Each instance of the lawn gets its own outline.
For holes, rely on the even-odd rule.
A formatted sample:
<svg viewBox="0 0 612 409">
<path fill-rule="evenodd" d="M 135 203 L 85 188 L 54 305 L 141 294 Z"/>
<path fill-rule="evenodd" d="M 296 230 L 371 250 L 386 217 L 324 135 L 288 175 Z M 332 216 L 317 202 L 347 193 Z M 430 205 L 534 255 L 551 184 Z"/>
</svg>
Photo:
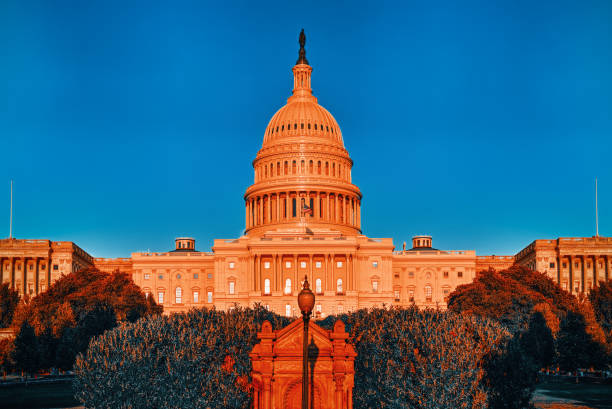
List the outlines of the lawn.
<svg viewBox="0 0 612 409">
<path fill-rule="evenodd" d="M 3 408 L 36 409 L 45 408 L 58 408 L 73 407 L 81 404 L 73 398 L 72 389 L 72 380 L 67 380 L 53 383 L 35 384 L 26 385 L 24 384 L 13 385 L 0 387 L 0 406 Z"/>
<path fill-rule="evenodd" d="M 544 382 L 537 385 L 536 394 L 534 401 L 537 407 L 546 408 L 569 408 L 586 407 L 594 409 L 612 409 L 612 385 L 608 384 L 582 383 L 565 382 L 561 383 Z"/>
</svg>

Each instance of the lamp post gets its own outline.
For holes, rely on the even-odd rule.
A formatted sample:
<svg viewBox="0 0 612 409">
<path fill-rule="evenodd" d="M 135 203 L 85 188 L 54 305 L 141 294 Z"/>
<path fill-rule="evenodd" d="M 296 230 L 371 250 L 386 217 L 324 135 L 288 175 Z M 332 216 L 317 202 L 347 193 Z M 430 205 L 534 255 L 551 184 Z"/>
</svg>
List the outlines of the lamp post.
<svg viewBox="0 0 612 409">
<path fill-rule="evenodd" d="M 308 367 L 307 369 L 308 361 L 308 329 L 310 316 L 314 307 L 315 299 L 314 293 L 310 290 L 307 275 L 305 278 L 302 291 L 298 295 L 298 305 L 302 314 L 303 324 L 304 322 L 303 337 L 303 360 L 302 383 L 302 409 L 308 409 Z"/>
</svg>

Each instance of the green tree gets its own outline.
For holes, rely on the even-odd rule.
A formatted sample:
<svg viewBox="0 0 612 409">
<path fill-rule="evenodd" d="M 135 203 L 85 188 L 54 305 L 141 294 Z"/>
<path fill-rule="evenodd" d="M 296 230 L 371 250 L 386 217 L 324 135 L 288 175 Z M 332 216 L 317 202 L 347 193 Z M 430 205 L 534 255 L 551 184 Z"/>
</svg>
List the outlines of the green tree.
<svg viewBox="0 0 612 409">
<path fill-rule="evenodd" d="M 612 280 L 600 281 L 597 286 L 590 291 L 589 298 L 595 314 L 595 317 L 603 329 L 607 339 L 608 343 L 612 343 Z"/>
<path fill-rule="evenodd" d="M 32 374 L 36 372 L 39 367 L 39 350 L 38 341 L 33 328 L 25 321 L 21 326 L 19 331 L 16 336 L 12 353 L 12 359 L 15 364 L 15 368 L 25 374 Z"/>
<path fill-rule="evenodd" d="M 12 289 L 9 285 L 9 283 L 0 284 L 0 328 L 5 328 L 10 326 L 12 322 L 15 311 L 19 302 L 19 296 L 18 292 Z"/>
<path fill-rule="evenodd" d="M 607 362 L 606 355 L 603 346 L 599 343 L 593 340 L 592 336 L 586 331 L 586 323 L 583 315 L 573 312 L 569 312 L 565 318 L 561 321 L 560 330 L 556 341 L 557 357 L 557 361 L 561 370 L 568 371 L 575 371 L 581 368 L 601 368 L 605 366 Z"/>
<path fill-rule="evenodd" d="M 3 379 L 6 379 L 6 374 L 14 369 L 14 362 L 12 358 L 12 354 L 14 346 L 13 340 L 11 339 L 5 338 L 0 340 L 0 371 L 2 371 Z"/>
</svg>

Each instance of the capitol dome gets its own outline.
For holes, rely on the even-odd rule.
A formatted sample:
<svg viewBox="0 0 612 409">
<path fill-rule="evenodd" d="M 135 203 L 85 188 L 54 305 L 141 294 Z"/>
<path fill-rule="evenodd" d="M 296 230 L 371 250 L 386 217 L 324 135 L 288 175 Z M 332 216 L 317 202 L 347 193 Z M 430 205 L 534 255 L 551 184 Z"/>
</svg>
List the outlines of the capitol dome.
<svg viewBox="0 0 612 409">
<path fill-rule="evenodd" d="M 341 130 L 333 116 L 319 104 L 312 92 L 311 83 L 312 68 L 307 61 L 305 53 L 305 35 L 300 33 L 300 48 L 298 61 L 292 70 L 294 79 L 293 90 L 285 105 L 274 114 L 265 131 L 262 146 L 253 162 L 254 174 L 254 184 L 249 187 L 244 196 L 246 203 L 246 233 L 261 235 L 274 230 L 300 229 L 304 227 L 333 230 L 346 234 L 360 234 L 360 211 L 361 191 L 350 181 L 353 162 L 344 146 Z"/>
</svg>

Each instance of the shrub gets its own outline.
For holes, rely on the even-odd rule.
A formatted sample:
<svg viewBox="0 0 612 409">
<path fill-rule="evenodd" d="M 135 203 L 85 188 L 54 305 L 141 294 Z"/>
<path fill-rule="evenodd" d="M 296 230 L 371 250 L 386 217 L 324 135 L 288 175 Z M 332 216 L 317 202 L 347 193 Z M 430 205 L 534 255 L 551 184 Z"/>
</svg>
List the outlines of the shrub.
<svg viewBox="0 0 612 409">
<path fill-rule="evenodd" d="M 248 355 L 257 342 L 256 335 L 263 320 L 269 320 L 275 329 L 283 328 L 290 321 L 260 307 L 223 312 L 205 309 L 164 317 L 149 317 L 132 324 L 126 323 L 93 339 L 86 353 L 76 357 L 75 395 L 87 408 L 249 408 L 251 403 L 249 384 L 251 365 Z M 345 323 L 358 353 L 355 363 L 356 376 L 353 396 L 356 408 L 479 408 L 492 407 L 496 396 L 505 396 L 496 389 L 503 379 L 506 383 L 516 381 L 501 374 L 499 380 L 489 382 L 487 367 L 498 362 L 508 362 L 507 348 L 511 339 L 510 334 L 498 324 L 486 319 L 464 316 L 448 312 L 424 311 L 403 309 L 360 311 L 340 317 Z M 331 317 L 319 323 L 330 329 L 336 317 Z M 520 367 L 514 371 L 516 376 L 521 376 Z"/>
<path fill-rule="evenodd" d="M 19 302 L 19 294 L 14 290 L 10 287 L 9 283 L 2 283 L 0 286 L 0 328 L 4 328 L 9 327 L 13 319 L 13 316 Z"/>
<path fill-rule="evenodd" d="M 228 313 L 205 309 L 192 310 L 187 313 L 144 318 L 133 324 L 126 323 L 92 340 L 86 353 L 78 356 L 76 361 L 75 396 L 89 408 L 248 408 L 250 403 L 248 379 L 251 369 L 249 354 L 257 341 L 256 335 L 263 321 L 268 319 L 277 330 L 290 322 L 258 306 L 254 309 L 237 308 Z"/>
</svg>

